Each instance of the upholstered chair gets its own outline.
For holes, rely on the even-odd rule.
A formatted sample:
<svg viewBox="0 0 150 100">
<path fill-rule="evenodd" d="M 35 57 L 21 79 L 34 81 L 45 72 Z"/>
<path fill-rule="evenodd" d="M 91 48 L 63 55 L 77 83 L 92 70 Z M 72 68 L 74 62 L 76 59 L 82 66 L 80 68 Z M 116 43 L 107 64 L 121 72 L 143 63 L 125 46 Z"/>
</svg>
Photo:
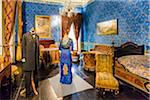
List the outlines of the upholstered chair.
<svg viewBox="0 0 150 100">
<path fill-rule="evenodd" d="M 96 62 L 95 57 L 95 53 L 87 52 L 83 52 L 83 66 L 85 70 L 90 71 L 95 71 Z"/>
<path fill-rule="evenodd" d="M 118 81 L 113 75 L 113 70 L 112 65 L 113 67 L 113 61 L 112 56 L 114 55 L 108 54 L 96 54 L 96 76 L 95 80 L 96 78 L 95 86 L 97 89 L 101 89 L 103 95 L 104 93 L 105 95 L 105 91 L 110 91 L 115 93 L 116 94 L 120 93 L 119 92 L 119 85 Z"/>
<path fill-rule="evenodd" d="M 72 62 L 77 63 L 79 62 L 79 56 L 78 51 L 74 50 L 76 51 L 72 51 Z"/>
<path fill-rule="evenodd" d="M 103 45 L 105 44 L 101 45 L 102 44 L 98 45 L 95 45 L 95 47 L 89 51 L 85 52 L 83 52 L 83 59 L 84 69 L 90 71 L 95 71 L 96 63 L 95 55 L 98 54 L 108 54 L 113 55 L 112 46 L 108 45 Z"/>
<path fill-rule="evenodd" d="M 4 60 L 3 56 L 0 55 L 0 73 L 4 68 Z"/>
<path fill-rule="evenodd" d="M 48 47 L 52 50 L 49 51 L 51 62 L 51 64 L 58 64 L 60 60 L 58 59 L 60 58 L 59 49 L 57 45 L 56 44 L 52 44 Z"/>
<path fill-rule="evenodd" d="M 44 46 L 42 45 L 39 46 L 40 50 L 40 57 L 43 57 L 43 53 L 42 49 L 44 49 Z"/>
</svg>

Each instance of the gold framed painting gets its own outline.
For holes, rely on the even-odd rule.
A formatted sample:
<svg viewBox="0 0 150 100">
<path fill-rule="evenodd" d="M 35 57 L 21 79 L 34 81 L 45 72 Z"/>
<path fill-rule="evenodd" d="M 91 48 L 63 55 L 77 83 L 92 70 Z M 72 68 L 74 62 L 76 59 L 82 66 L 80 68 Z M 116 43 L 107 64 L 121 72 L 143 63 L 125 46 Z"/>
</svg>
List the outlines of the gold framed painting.
<svg viewBox="0 0 150 100">
<path fill-rule="evenodd" d="M 118 34 L 118 20 L 116 19 L 112 19 L 114 20 L 110 20 L 102 22 L 97 23 L 97 34 L 100 35 L 114 35 Z"/>
<path fill-rule="evenodd" d="M 51 27 L 50 22 L 50 16 L 48 16 L 36 15 L 35 18 L 35 28 L 36 32 L 41 40 L 41 38 L 46 38 L 51 39 L 52 37 L 51 33 L 51 29 L 50 25 Z"/>
</svg>

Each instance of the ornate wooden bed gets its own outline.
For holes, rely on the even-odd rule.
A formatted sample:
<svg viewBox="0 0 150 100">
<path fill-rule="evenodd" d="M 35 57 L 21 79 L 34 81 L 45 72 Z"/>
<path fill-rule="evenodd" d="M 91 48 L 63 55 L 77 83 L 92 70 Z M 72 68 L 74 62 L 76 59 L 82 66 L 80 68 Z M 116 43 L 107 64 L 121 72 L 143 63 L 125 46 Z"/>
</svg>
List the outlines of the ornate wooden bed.
<svg viewBox="0 0 150 100">
<path fill-rule="evenodd" d="M 115 74 L 114 72 L 115 77 L 116 77 L 122 81 L 123 81 L 145 92 L 146 93 L 150 94 L 150 73 L 147 72 L 150 71 L 150 65 L 148 64 L 150 60 L 148 56 L 144 55 L 144 45 L 140 45 L 140 46 L 136 44 L 131 42 L 128 42 L 124 44 L 119 47 L 115 47 L 114 55 L 115 59 L 115 66 L 114 70 Z M 140 65 L 139 69 L 137 66 L 138 64 L 139 67 L 139 63 L 144 62 L 145 62 L 144 60 L 140 60 L 140 56 L 144 57 L 145 60 L 146 58 L 147 67 L 143 64 L 144 65 Z M 138 71 L 147 71 L 146 75 L 145 72 L 141 74 L 137 74 Z M 136 67 L 134 67 L 135 65 L 133 66 L 128 63 L 131 62 L 132 62 L 132 63 L 137 64 Z M 132 59 L 132 60 L 128 58 L 129 57 L 133 58 Z M 141 76 L 143 75 L 147 76 L 145 77 Z M 135 60 L 136 61 L 137 59 L 137 62 L 133 62 Z M 132 66 L 128 68 L 127 66 Z M 133 71 L 132 71 L 129 69 L 133 69 Z M 147 69 L 146 70 L 144 69 L 146 68 Z M 126 58 L 126 62 L 125 60 Z M 125 61 L 122 61 L 123 60 Z"/>
</svg>

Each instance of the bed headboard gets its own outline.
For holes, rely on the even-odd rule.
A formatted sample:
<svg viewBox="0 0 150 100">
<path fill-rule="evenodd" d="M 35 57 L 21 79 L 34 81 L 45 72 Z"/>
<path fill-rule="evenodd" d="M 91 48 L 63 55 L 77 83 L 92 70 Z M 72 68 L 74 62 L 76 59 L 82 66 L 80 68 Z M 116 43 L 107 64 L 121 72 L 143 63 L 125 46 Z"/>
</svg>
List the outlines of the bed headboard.
<svg viewBox="0 0 150 100">
<path fill-rule="evenodd" d="M 144 45 L 138 45 L 132 42 L 127 42 L 123 44 L 119 47 L 115 47 L 114 55 L 115 57 L 119 57 L 127 55 L 144 55 Z"/>
</svg>

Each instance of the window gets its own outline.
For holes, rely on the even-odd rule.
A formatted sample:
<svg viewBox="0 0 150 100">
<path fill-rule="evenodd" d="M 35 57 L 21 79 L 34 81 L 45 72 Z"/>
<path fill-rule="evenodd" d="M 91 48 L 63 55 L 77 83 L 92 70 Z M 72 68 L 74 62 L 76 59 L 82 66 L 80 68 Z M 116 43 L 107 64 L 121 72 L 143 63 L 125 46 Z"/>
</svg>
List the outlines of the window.
<svg viewBox="0 0 150 100">
<path fill-rule="evenodd" d="M 77 50 L 77 42 L 78 42 L 78 53 L 81 49 L 81 40 L 80 42 L 81 38 L 81 33 L 79 36 L 78 40 L 79 41 L 76 41 L 74 29 L 74 24 L 72 24 L 70 28 L 70 31 L 68 35 L 70 39 L 71 38 L 73 41 L 73 50 Z"/>
<path fill-rule="evenodd" d="M 73 41 L 73 50 L 77 50 L 77 44 L 74 31 L 74 24 L 72 24 L 70 28 L 70 31 L 68 35 L 70 39 L 71 38 Z"/>
</svg>

